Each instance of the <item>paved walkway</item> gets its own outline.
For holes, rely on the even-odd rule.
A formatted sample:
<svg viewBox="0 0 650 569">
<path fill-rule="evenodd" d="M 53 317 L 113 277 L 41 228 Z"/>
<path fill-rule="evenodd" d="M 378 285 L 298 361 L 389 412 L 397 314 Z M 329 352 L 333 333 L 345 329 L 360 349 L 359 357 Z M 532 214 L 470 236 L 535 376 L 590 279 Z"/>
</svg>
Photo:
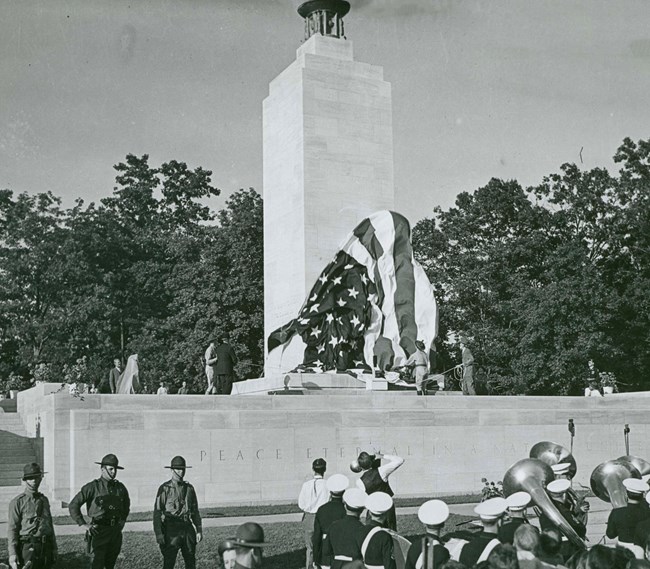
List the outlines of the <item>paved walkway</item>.
<svg viewBox="0 0 650 569">
<path fill-rule="evenodd" d="M 591 506 L 588 528 L 588 537 L 590 544 L 594 545 L 599 542 L 604 535 L 608 516 L 611 509 L 610 505 L 596 498 L 587 499 Z M 247 521 L 251 521 L 252 516 L 243 516 L 241 517 L 225 517 L 203 518 L 203 528 L 237 526 Z M 264 526 L 265 524 L 299 522 L 303 515 L 299 513 L 291 513 L 289 514 L 276 514 L 255 516 L 254 520 Z M 124 531 L 133 532 L 152 532 L 152 521 L 136 521 L 127 523 Z M 477 503 L 449 504 L 451 513 L 473 517 L 473 510 Z M 84 529 L 75 525 L 55 525 L 57 536 L 84 534 Z M 397 515 L 416 515 L 419 507 L 401 507 L 397 509 Z M 7 523 L 0 523 L 0 538 L 6 538 Z"/>
</svg>

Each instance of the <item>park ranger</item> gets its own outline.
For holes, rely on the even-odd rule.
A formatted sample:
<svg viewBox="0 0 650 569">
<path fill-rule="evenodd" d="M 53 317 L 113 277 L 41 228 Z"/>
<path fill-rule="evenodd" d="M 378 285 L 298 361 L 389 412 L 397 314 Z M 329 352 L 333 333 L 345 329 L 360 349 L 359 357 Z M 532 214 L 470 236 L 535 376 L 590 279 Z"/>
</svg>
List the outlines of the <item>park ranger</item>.
<svg viewBox="0 0 650 569">
<path fill-rule="evenodd" d="M 196 569 L 196 544 L 202 540 L 202 526 L 196 493 L 193 486 L 184 480 L 186 469 L 191 467 L 186 465 L 185 459 L 181 456 L 175 456 L 166 468 L 172 470 L 172 478 L 159 487 L 154 505 L 153 522 L 155 536 L 163 555 L 163 569 L 174 569 L 179 548 L 182 554 L 186 569 Z"/>
<path fill-rule="evenodd" d="M 92 554 L 92 569 L 113 569 L 122 546 L 122 531 L 130 511 L 130 501 L 128 492 L 125 486 L 116 479 L 117 470 L 124 470 L 119 465 L 118 458 L 113 454 L 108 454 L 99 462 L 95 462 L 102 468 L 100 477 L 84 485 L 80 491 L 72 500 L 69 505 L 69 512 L 75 522 L 86 529 L 87 552 Z M 84 504 L 91 519 L 88 524 L 80 510 Z"/>
<path fill-rule="evenodd" d="M 24 466 L 23 480 L 25 484 L 25 491 L 13 499 L 9 504 L 7 536 L 8 542 L 9 563 L 12 569 L 27 567 L 31 569 L 47 569 L 53 566 L 57 557 L 57 547 L 48 498 L 38 491 L 44 475 L 39 464 L 35 463 L 30 463 Z"/>
</svg>

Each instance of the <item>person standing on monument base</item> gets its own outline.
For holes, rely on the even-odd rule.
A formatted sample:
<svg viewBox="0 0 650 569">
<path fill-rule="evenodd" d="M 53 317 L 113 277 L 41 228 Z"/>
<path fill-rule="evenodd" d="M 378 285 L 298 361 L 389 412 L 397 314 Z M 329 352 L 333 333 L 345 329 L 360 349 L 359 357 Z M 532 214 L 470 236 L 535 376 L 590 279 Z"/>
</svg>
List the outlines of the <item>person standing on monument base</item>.
<svg viewBox="0 0 650 569">
<path fill-rule="evenodd" d="M 232 390 L 232 384 L 234 380 L 234 367 L 238 362 L 235 352 L 229 343 L 229 337 L 226 333 L 219 337 L 219 343 L 216 349 L 216 356 L 217 360 L 214 368 L 216 383 L 216 394 L 230 395 Z"/>
<path fill-rule="evenodd" d="M 123 469 L 119 464 L 118 458 L 113 454 L 107 454 L 97 464 L 102 468 L 100 477 L 84 485 L 78 494 L 74 496 L 69 505 L 70 516 L 80 526 L 86 529 L 87 552 L 93 556 L 91 569 L 113 569 L 122 546 L 122 531 L 130 511 L 130 499 L 126 487 L 116 479 L 117 471 Z M 84 519 L 81 509 L 85 504 L 87 513 L 91 519 L 89 523 Z"/>
<path fill-rule="evenodd" d="M 413 367 L 412 376 L 415 380 L 417 395 L 426 395 L 426 388 L 425 379 L 428 374 L 429 368 L 429 361 L 428 356 L 425 351 L 426 348 L 424 342 L 419 340 L 415 342 L 416 351 L 409 357 L 404 365 Z"/>
<path fill-rule="evenodd" d="M 217 362 L 216 349 L 214 340 L 210 340 L 209 345 L 206 350 L 204 355 L 205 371 L 208 386 L 205 394 L 208 395 L 216 393 L 216 387 L 214 383 L 214 366 Z"/>
<path fill-rule="evenodd" d="M 116 394 L 116 388 L 122 372 L 120 359 L 116 358 L 113 360 L 114 366 L 109 372 L 107 377 L 102 377 L 102 378 L 98 386 L 98 392 L 101 394 Z"/>
<path fill-rule="evenodd" d="M 320 507 L 328 501 L 328 494 L 324 476 L 326 469 L 326 461 L 322 458 L 317 458 L 312 462 L 313 478 L 303 483 L 298 500 L 298 506 L 303 512 L 302 524 L 306 549 L 306 569 L 312 569 L 313 559 L 312 540 L 314 529 L 314 524 L 316 513 Z"/>
<path fill-rule="evenodd" d="M 467 339 L 461 336 L 460 343 L 462 363 L 459 367 L 462 367 L 462 389 L 463 395 L 476 395 L 475 382 L 474 380 L 475 362 L 473 355 L 467 344 Z"/>
<path fill-rule="evenodd" d="M 57 545 L 48 498 L 38 491 L 44 475 L 39 464 L 35 463 L 25 465 L 22 479 L 25 484 L 25 491 L 10 501 L 8 512 L 7 543 L 10 569 L 17 569 L 28 566 L 32 569 L 48 569 L 56 564 L 57 556 Z"/>
<path fill-rule="evenodd" d="M 196 493 L 193 486 L 184 480 L 186 469 L 190 468 L 182 456 L 176 456 L 171 460 L 171 465 L 164 467 L 172 470 L 172 478 L 160 486 L 158 490 L 154 506 L 153 523 L 154 532 L 163 557 L 163 569 L 174 569 L 179 548 L 183 557 L 186 569 L 196 569 L 196 544 L 202 541 L 202 525 Z"/>
</svg>

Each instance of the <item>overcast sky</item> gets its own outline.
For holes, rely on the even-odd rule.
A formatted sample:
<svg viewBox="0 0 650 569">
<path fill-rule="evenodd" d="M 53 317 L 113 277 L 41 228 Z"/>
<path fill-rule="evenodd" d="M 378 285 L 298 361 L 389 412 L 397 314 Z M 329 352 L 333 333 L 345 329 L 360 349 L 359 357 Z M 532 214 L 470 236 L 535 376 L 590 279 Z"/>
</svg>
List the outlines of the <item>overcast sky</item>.
<svg viewBox="0 0 650 569">
<path fill-rule="evenodd" d="M 227 194 L 243 186 L 262 190 L 262 101 L 268 94 L 268 82 L 292 62 L 304 35 L 294 0 L 2 0 L 0 7 L 0 187 L 29 192 L 52 191 L 70 205 L 76 196 L 95 201 L 113 192 L 114 165 L 129 153 L 150 154 L 154 166 L 172 158 L 213 170 L 213 182 Z M 352 10 L 345 20 L 347 38 L 353 40 L 356 60 L 383 66 L 385 79 L 392 83 L 395 162 L 396 207 L 414 222 L 429 214 L 435 205 L 450 206 L 460 191 L 477 189 L 492 177 L 517 178 L 523 185 L 538 183 L 545 174 L 557 171 L 563 162 L 584 160 L 584 167 L 612 166 L 611 157 L 625 135 L 637 140 L 650 137 L 650 7 L 647 0 L 352 0 Z"/>
</svg>

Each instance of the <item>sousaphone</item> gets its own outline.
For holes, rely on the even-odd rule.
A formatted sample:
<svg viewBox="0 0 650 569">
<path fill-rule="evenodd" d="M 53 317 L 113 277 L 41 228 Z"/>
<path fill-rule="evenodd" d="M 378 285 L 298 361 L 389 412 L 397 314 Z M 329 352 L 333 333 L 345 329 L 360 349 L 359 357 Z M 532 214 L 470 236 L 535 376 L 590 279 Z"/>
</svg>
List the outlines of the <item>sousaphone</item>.
<svg viewBox="0 0 650 569">
<path fill-rule="evenodd" d="M 591 474 L 590 483 L 592 489 L 595 495 L 603 501 L 610 502 L 614 508 L 619 508 L 627 505 L 627 493 L 622 482 L 627 478 L 636 478 L 641 479 L 641 473 L 629 460 L 617 459 L 604 462 L 597 466 Z"/>
<path fill-rule="evenodd" d="M 650 463 L 643 459 L 639 457 L 632 455 L 627 455 L 620 457 L 616 460 L 624 461 L 633 465 L 639 472 L 643 476 L 650 474 Z"/>
<path fill-rule="evenodd" d="M 545 490 L 547 484 L 555 479 L 554 474 L 550 466 L 541 460 L 534 458 L 526 458 L 517 462 L 508 469 L 503 479 L 503 489 L 506 497 L 519 491 L 524 491 L 529 493 L 533 501 L 542 511 L 562 532 L 567 538 L 577 546 L 583 549 L 587 548 L 585 543 L 552 502 Z"/>
<path fill-rule="evenodd" d="M 575 459 L 567 448 L 554 442 L 547 441 L 543 441 L 535 444 L 531 449 L 529 454 L 530 458 L 538 459 L 550 466 L 562 463 L 570 463 L 569 472 L 571 480 L 575 477 L 577 470 L 577 464 Z"/>
</svg>

